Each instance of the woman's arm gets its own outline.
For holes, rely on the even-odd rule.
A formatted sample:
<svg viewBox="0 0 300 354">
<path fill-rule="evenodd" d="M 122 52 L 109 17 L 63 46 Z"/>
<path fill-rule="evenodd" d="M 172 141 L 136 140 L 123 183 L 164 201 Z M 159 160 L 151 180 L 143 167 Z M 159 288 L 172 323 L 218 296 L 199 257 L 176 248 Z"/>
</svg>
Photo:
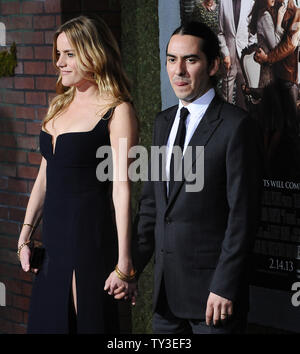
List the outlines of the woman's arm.
<svg viewBox="0 0 300 354">
<path fill-rule="evenodd" d="M 18 243 L 18 248 L 23 244 L 29 240 L 32 232 L 32 227 L 36 227 L 42 215 L 45 195 L 46 189 L 46 170 L 47 162 L 43 157 L 40 166 L 38 175 L 36 179 L 29 199 L 26 211 L 24 220 L 24 224 L 30 224 L 28 225 L 23 225 L 19 238 Z M 27 272 L 30 270 L 29 257 L 30 259 L 30 251 L 27 245 L 22 248 L 20 255 L 20 259 L 23 270 Z"/>
<path fill-rule="evenodd" d="M 284 33 L 284 29 L 282 28 L 282 24 L 283 18 L 286 12 L 286 7 L 283 3 L 279 9 L 278 12 L 277 19 L 276 30 L 275 35 L 276 33 L 277 38 L 279 38 L 279 42 L 280 41 Z"/>
<path fill-rule="evenodd" d="M 263 36 L 267 45 L 268 49 L 270 50 L 276 47 L 278 43 L 279 43 L 281 39 L 281 35 L 276 31 L 273 20 L 269 12 L 266 11 L 263 15 L 259 21 L 260 22 L 260 26 L 259 26 L 263 33 Z"/>
<path fill-rule="evenodd" d="M 128 158 L 128 152 L 131 147 L 137 144 L 138 140 L 138 125 L 135 113 L 131 104 L 124 102 L 115 108 L 115 111 L 109 125 L 110 133 L 110 139 L 114 157 L 113 162 L 114 179 L 113 184 L 113 200 L 115 211 L 116 224 L 118 236 L 118 267 L 122 273 L 129 275 L 133 268 L 131 254 L 131 183 L 128 176 L 128 169 L 131 161 Z M 105 287 L 112 294 L 114 290 L 121 286 L 129 286 L 118 278 L 115 272 L 113 272 L 110 284 Z"/>
</svg>

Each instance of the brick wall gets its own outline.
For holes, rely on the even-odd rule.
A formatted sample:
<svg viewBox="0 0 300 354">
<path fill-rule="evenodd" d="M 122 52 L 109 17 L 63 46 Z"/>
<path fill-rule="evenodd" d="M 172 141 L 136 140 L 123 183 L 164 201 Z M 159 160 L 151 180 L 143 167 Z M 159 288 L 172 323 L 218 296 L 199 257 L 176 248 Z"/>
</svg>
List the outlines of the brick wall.
<svg viewBox="0 0 300 354">
<path fill-rule="evenodd" d="M 25 333 L 26 327 L 33 275 L 22 271 L 16 256 L 16 247 L 19 234 L 29 197 L 38 169 L 41 158 L 39 152 L 39 133 L 49 100 L 54 94 L 56 77 L 51 58 L 52 39 L 54 31 L 61 22 L 81 13 L 98 12 L 112 28 L 116 36 L 120 38 L 120 13 L 118 1 L 44 0 L 0 0 L 0 21 L 6 25 L 7 33 L 6 42 L 9 47 L 14 41 L 17 46 L 17 54 L 18 64 L 14 77 L 0 78 L 0 281 L 6 285 L 6 307 L 0 306 L 0 333 Z M 123 308 L 122 313 L 124 318 L 128 318 L 128 308 Z M 40 238 L 40 228 L 35 235 Z"/>
<path fill-rule="evenodd" d="M 0 333 L 24 333 L 26 329 L 27 314 L 31 289 L 32 274 L 24 273 L 20 267 L 15 253 L 18 236 L 24 217 L 29 195 L 38 171 L 40 160 L 38 136 L 43 118 L 47 108 L 47 103 L 54 93 L 56 80 L 55 73 L 51 60 L 52 37 L 54 31 L 61 21 L 61 7 L 60 0 L 31 1 L 6 1 L 0 0 L 0 22 L 4 23 L 7 29 L 6 38 L 8 47 L 15 41 L 17 48 L 18 65 L 14 77 L 0 78 L 0 235 L 0 281 L 6 285 L 6 307 L 0 307 Z M 37 237 L 41 234 L 37 232 Z"/>
</svg>

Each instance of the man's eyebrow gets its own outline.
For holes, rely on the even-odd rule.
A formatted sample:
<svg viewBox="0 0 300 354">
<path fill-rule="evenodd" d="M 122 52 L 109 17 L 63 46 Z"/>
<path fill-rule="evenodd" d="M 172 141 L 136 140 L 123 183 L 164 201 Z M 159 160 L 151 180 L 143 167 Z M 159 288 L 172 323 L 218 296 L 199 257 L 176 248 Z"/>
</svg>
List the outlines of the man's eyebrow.
<svg viewBox="0 0 300 354">
<path fill-rule="evenodd" d="M 189 58 L 193 58 L 200 59 L 199 55 L 194 54 L 190 54 L 183 57 L 185 59 Z"/>
<path fill-rule="evenodd" d="M 193 58 L 199 59 L 200 58 L 199 55 L 193 54 L 190 54 L 183 56 L 184 59 Z M 175 58 L 177 56 L 169 53 L 168 54 L 167 52 L 167 57 L 171 57 Z"/>
</svg>

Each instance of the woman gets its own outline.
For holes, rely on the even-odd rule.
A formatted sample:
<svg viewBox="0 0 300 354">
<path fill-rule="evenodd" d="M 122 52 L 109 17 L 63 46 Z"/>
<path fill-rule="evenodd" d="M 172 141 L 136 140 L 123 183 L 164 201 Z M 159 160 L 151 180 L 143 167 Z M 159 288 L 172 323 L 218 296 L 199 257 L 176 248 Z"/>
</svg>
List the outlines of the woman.
<svg viewBox="0 0 300 354">
<path fill-rule="evenodd" d="M 40 133 L 41 166 L 28 203 L 23 226 L 18 243 L 18 252 L 23 270 L 30 271 L 30 249 L 27 244 L 31 231 L 37 224 L 43 213 L 43 243 L 45 247 L 45 255 L 42 266 L 36 276 L 33 286 L 28 325 L 28 333 L 97 333 L 118 332 L 118 317 L 116 301 L 104 291 L 105 279 L 112 270 L 107 288 L 110 294 L 125 292 L 127 297 L 134 296 L 135 287 L 127 282 L 134 275 L 130 251 L 130 184 L 128 180 L 122 181 L 118 176 L 127 176 L 128 166 L 127 152 L 137 141 L 138 124 L 131 101 L 128 82 L 122 67 L 118 46 L 111 32 L 102 20 L 81 16 L 64 23 L 55 34 L 53 44 L 53 52 L 54 62 L 59 71 L 59 77 L 57 83 L 57 95 L 51 103 Z M 113 213 L 111 202 L 110 181 L 100 182 L 96 176 L 96 166 L 102 161 L 96 158 L 96 150 L 102 146 L 111 146 L 115 154 L 113 166 L 114 177 L 112 188 Z M 127 138 L 127 149 L 119 151 L 119 142 L 120 138 Z M 127 163 L 118 164 L 121 159 Z M 112 271 L 117 264 L 116 271 Z"/>
<path fill-rule="evenodd" d="M 257 107 L 257 114 L 264 132 L 265 160 L 266 174 L 271 173 L 271 160 L 278 146 L 284 126 L 284 114 L 278 89 L 276 85 L 272 66 L 268 64 L 262 64 L 260 73 L 259 86 L 258 90 L 244 87 L 245 94 L 250 94 L 256 98 L 260 98 L 260 102 Z M 267 53 L 278 45 L 284 34 L 282 27 L 282 21 L 286 11 L 286 7 L 283 3 L 272 0 L 256 0 L 250 15 L 251 19 L 249 26 L 249 30 L 253 35 L 257 34 L 258 47 L 263 49 Z"/>
<path fill-rule="evenodd" d="M 251 19 L 249 26 L 249 30 L 253 35 L 257 34 L 258 47 L 262 48 L 266 53 L 275 48 L 282 38 L 284 31 L 281 26 L 282 22 L 286 9 L 284 3 L 280 4 L 275 2 L 275 0 L 256 0 L 250 15 Z M 267 65 L 262 65 L 259 86 L 264 87 L 274 80 L 271 66 Z M 280 6 L 278 9 L 278 4 Z"/>
<path fill-rule="evenodd" d="M 201 0 L 196 3 L 193 11 L 191 16 L 193 20 L 201 22 L 206 24 L 207 25 L 217 34 L 219 30 L 219 22 L 218 18 L 219 6 L 216 0 Z"/>
</svg>

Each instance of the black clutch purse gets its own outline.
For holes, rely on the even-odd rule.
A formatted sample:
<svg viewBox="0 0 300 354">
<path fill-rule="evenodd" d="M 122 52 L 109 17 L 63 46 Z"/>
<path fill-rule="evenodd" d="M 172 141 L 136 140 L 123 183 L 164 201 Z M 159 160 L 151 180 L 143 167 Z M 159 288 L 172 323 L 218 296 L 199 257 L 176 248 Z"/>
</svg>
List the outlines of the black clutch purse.
<svg viewBox="0 0 300 354">
<path fill-rule="evenodd" d="M 36 242 L 34 241 L 31 246 L 30 249 L 31 249 L 30 264 L 30 268 L 36 269 L 40 269 L 42 266 L 45 254 L 45 248 L 40 245 Z"/>
</svg>

